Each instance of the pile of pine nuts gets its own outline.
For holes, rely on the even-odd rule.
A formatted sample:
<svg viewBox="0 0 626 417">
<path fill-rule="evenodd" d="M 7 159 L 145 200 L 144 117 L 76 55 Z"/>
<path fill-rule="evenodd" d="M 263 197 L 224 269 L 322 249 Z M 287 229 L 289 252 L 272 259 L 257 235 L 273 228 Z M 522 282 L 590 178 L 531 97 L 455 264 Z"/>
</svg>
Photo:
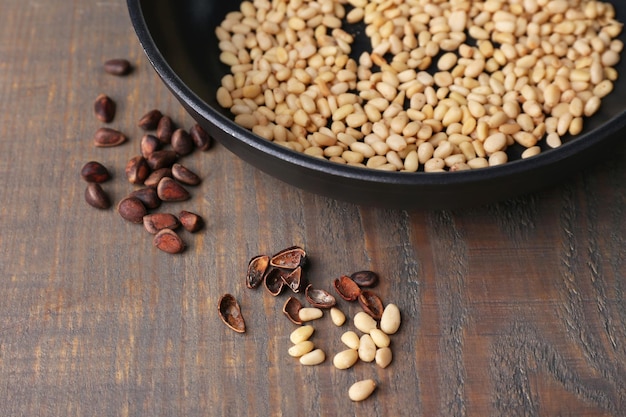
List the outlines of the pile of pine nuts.
<svg viewBox="0 0 626 417">
<path fill-rule="evenodd" d="M 622 29 L 611 3 L 587 0 L 244 0 L 239 11 L 228 13 L 216 31 L 222 60 L 232 71 L 224 77 L 217 91 L 217 103 L 233 112 L 235 122 L 268 140 L 306 154 L 340 163 L 392 171 L 453 171 L 498 165 L 508 161 L 507 148 L 517 143 L 523 147 L 523 159 L 540 153 L 542 140 L 549 149 L 561 146 L 563 136 L 580 134 L 584 118 L 593 115 L 600 107 L 601 99 L 612 91 L 623 44 L 617 37 Z M 363 52 L 357 60 L 351 57 L 354 38 L 347 27 L 363 21 L 372 52 Z"/>
<path fill-rule="evenodd" d="M 361 333 L 360 337 L 355 331 L 347 330 L 341 336 L 340 340 L 347 348 L 335 354 L 333 358 L 333 365 L 336 369 L 343 370 L 351 368 L 360 360 L 366 363 L 374 362 L 381 368 L 386 368 L 392 361 L 391 336 L 397 332 L 401 323 L 401 312 L 395 304 L 388 304 L 384 310 L 382 316 L 378 322 L 364 311 L 357 312 L 353 318 L 353 326 Z M 310 339 L 315 331 L 314 325 L 304 324 L 292 331 L 289 337 L 292 344 L 288 351 L 289 356 L 299 359 L 300 364 L 307 366 L 321 365 L 327 358 L 324 350 L 316 346 Z M 378 384 L 372 379 L 366 379 L 355 382 L 350 388 L 348 394 L 351 401 L 362 401 L 368 398 L 373 392 Z M 300 308 L 299 317 L 303 323 L 307 323 L 322 318 L 324 313 L 320 308 Z M 346 315 L 338 308 L 333 306 L 330 310 L 331 320 L 335 326 L 340 327 L 346 322 Z"/>
</svg>

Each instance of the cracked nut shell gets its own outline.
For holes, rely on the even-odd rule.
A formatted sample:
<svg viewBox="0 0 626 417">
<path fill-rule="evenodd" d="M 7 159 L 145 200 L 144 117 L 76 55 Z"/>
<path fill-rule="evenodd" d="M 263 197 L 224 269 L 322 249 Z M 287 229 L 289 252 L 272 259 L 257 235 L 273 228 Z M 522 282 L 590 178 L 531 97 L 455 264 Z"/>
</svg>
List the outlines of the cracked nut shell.
<svg viewBox="0 0 626 417">
<path fill-rule="evenodd" d="M 247 288 L 253 289 L 258 287 L 262 283 L 265 278 L 268 268 L 270 259 L 268 255 L 257 255 L 250 260 L 248 264 L 247 272 L 246 277 L 246 284 Z"/>
<path fill-rule="evenodd" d="M 301 247 L 293 246 L 282 250 L 276 254 L 272 256 L 270 263 L 272 266 L 281 268 L 290 269 L 294 269 L 304 264 L 306 257 L 306 252 Z"/>
<path fill-rule="evenodd" d="M 336 298 L 323 289 L 319 289 L 313 288 L 312 284 L 309 284 L 305 290 L 305 298 L 312 306 L 320 308 L 329 308 L 333 307 L 336 303 Z"/>
<path fill-rule="evenodd" d="M 358 298 L 361 293 L 361 289 L 349 276 L 344 275 L 339 278 L 335 279 L 333 283 L 334 288 L 341 298 L 347 301 L 354 301 Z"/>
<path fill-rule="evenodd" d="M 245 333 L 245 322 L 243 316 L 242 316 L 240 307 L 235 297 L 230 294 L 225 294 L 218 300 L 218 312 L 221 319 L 228 327 L 236 332 L 241 333 Z"/>
</svg>

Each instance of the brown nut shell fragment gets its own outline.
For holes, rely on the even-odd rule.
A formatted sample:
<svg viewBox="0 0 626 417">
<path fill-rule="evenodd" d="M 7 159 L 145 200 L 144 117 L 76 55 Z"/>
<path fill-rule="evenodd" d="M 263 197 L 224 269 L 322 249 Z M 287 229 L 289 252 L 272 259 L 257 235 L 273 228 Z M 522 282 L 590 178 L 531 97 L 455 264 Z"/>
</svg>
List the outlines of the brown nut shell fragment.
<svg viewBox="0 0 626 417">
<path fill-rule="evenodd" d="M 173 178 L 184 184 L 189 185 L 197 185 L 201 182 L 201 178 L 197 174 L 181 164 L 175 162 L 172 166 L 171 170 Z"/>
<path fill-rule="evenodd" d="M 212 145 L 212 138 L 199 124 L 195 124 L 190 128 L 189 132 L 195 145 L 198 150 L 202 151 L 206 151 L 210 149 Z"/>
<path fill-rule="evenodd" d="M 95 208 L 102 209 L 108 209 L 111 205 L 110 200 L 108 196 L 99 183 L 92 182 L 87 184 L 84 196 L 87 203 L 91 206 Z"/>
<path fill-rule="evenodd" d="M 103 67 L 106 72 L 112 75 L 122 76 L 127 74 L 131 72 L 132 68 L 131 63 L 127 59 L 119 58 L 111 59 L 104 62 Z"/>
<path fill-rule="evenodd" d="M 167 177 L 172 178 L 172 172 L 171 168 L 165 167 L 167 168 L 161 168 L 152 172 L 144 182 L 145 186 L 153 188 L 156 188 L 158 184 L 162 178 Z"/>
<path fill-rule="evenodd" d="M 283 278 L 283 273 L 280 269 L 276 268 L 271 268 L 265 277 L 264 282 L 265 287 L 272 296 L 278 296 L 282 291 L 285 285 Z"/>
<path fill-rule="evenodd" d="M 163 201 L 173 202 L 174 201 L 183 201 L 187 200 L 191 197 L 189 193 L 181 184 L 177 182 L 173 179 L 168 177 L 163 177 L 160 181 L 157 187 L 157 194 L 159 198 Z"/>
<path fill-rule="evenodd" d="M 302 274 L 302 270 L 300 266 L 298 266 L 287 274 L 283 274 L 283 280 L 288 287 L 295 293 L 299 293 L 303 285 Z"/>
<path fill-rule="evenodd" d="M 380 320 L 384 311 L 384 307 L 380 297 L 373 292 L 369 290 L 363 290 L 359 296 L 358 301 L 364 311 L 369 315 L 376 320 Z"/>
<path fill-rule="evenodd" d="M 138 122 L 139 127 L 144 130 L 152 130 L 156 128 L 160 119 L 164 115 L 157 109 L 153 109 L 148 112 L 142 116 Z"/>
<path fill-rule="evenodd" d="M 302 304 L 297 298 L 293 297 L 289 297 L 283 306 L 283 312 L 289 319 L 292 322 L 299 325 L 302 324 L 302 320 L 300 320 L 299 316 L 299 312 L 302 308 Z"/>
<path fill-rule="evenodd" d="M 128 221 L 138 224 L 143 224 L 143 217 L 147 214 L 147 210 L 143 203 L 136 197 L 128 196 L 120 201 L 117 206 L 117 210 L 121 217 Z"/>
<path fill-rule="evenodd" d="M 110 97 L 105 94 L 99 94 L 96 99 L 94 103 L 94 113 L 97 119 L 104 123 L 108 123 L 112 121 L 115 115 L 116 105 L 114 101 Z"/>
<path fill-rule="evenodd" d="M 312 306 L 320 308 L 329 308 L 333 307 L 336 303 L 336 298 L 323 289 L 319 289 L 313 288 L 312 284 L 309 284 L 305 290 L 305 298 Z"/>
<path fill-rule="evenodd" d="M 225 294 L 218 300 L 218 312 L 221 319 L 228 327 L 236 332 L 241 333 L 245 333 L 245 322 L 241 312 L 240 306 L 234 296 L 230 294 Z"/>
<path fill-rule="evenodd" d="M 358 298 L 361 293 L 361 289 L 349 276 L 344 275 L 339 278 L 335 279 L 333 283 L 334 288 L 341 298 L 347 301 L 354 301 Z"/>
<path fill-rule="evenodd" d="M 95 147 L 114 147 L 120 145 L 125 142 L 127 138 L 124 134 L 117 130 L 110 128 L 104 127 L 100 127 L 95 133 L 93 139 Z"/>
<path fill-rule="evenodd" d="M 179 214 L 179 218 L 180 222 L 184 229 L 193 234 L 203 228 L 204 222 L 201 216 L 195 213 L 186 210 L 182 210 Z"/>
<path fill-rule="evenodd" d="M 89 161 L 82 167 L 81 172 L 81 176 L 86 182 L 101 183 L 108 181 L 111 177 L 110 173 L 106 167 L 100 163 L 96 161 Z"/>
<path fill-rule="evenodd" d="M 170 168 L 177 161 L 178 157 L 175 151 L 169 150 L 159 150 L 153 152 L 147 159 L 148 164 L 151 169 L 155 171 L 162 168 Z"/>
<path fill-rule="evenodd" d="M 128 180 L 131 184 L 141 185 L 147 179 L 151 172 L 150 168 L 145 158 L 141 155 L 137 155 L 129 160 L 125 168 L 125 173 Z"/>
<path fill-rule="evenodd" d="M 155 234 L 164 229 L 169 229 L 173 230 L 179 227 L 180 223 L 177 217 L 170 213 L 151 213 L 153 214 L 148 214 L 143 217 L 143 223 L 144 227 L 148 233 Z"/>
<path fill-rule="evenodd" d="M 162 229 L 154 236 L 153 241 L 153 245 L 159 249 L 165 252 L 172 254 L 177 254 L 182 252 L 185 250 L 186 246 L 184 242 L 177 233 L 170 229 Z"/>
<path fill-rule="evenodd" d="M 249 260 L 246 278 L 246 284 L 247 288 L 253 289 L 258 287 L 263 281 L 267 272 L 269 264 L 269 255 L 258 255 Z"/>
<path fill-rule="evenodd" d="M 304 264 L 306 257 L 306 252 L 301 247 L 293 246 L 282 250 L 276 254 L 272 256 L 270 263 L 273 266 L 288 269 L 294 269 Z"/>
<path fill-rule="evenodd" d="M 370 288 L 374 287 L 378 284 L 379 280 L 378 274 L 372 271 L 366 270 L 362 270 L 364 271 L 359 271 L 351 274 L 350 278 L 360 287 L 366 287 Z"/>
<path fill-rule="evenodd" d="M 140 151 L 142 156 L 147 159 L 154 152 L 160 149 L 161 145 L 159 141 L 156 136 L 149 134 L 145 134 L 142 138 L 140 142 Z"/>
<path fill-rule="evenodd" d="M 171 145 L 173 150 L 180 156 L 184 156 L 188 155 L 192 153 L 195 147 L 195 145 L 191 136 L 187 131 L 181 128 L 177 128 L 172 134 L 171 139 Z"/>
<path fill-rule="evenodd" d="M 157 127 L 156 136 L 161 143 L 167 144 L 171 143 L 171 140 L 174 129 L 174 125 L 172 120 L 169 116 L 165 115 L 159 120 Z"/>
<path fill-rule="evenodd" d="M 161 205 L 161 201 L 157 194 L 156 189 L 151 187 L 145 187 L 132 191 L 129 196 L 135 197 L 141 201 L 147 209 L 156 209 Z"/>
</svg>

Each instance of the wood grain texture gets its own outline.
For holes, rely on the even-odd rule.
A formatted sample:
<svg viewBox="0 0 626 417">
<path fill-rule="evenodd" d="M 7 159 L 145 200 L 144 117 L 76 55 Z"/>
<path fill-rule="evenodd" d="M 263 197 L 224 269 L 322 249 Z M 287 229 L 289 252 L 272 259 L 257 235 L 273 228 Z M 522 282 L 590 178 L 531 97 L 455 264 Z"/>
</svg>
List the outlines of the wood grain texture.
<svg viewBox="0 0 626 417">
<path fill-rule="evenodd" d="M 157 107 L 187 129 L 193 122 L 149 67 L 131 27 L 124 1 L 50 0 L 46 2 L 3 0 L 0 30 L 0 267 L 0 415 L 7 416 L 521 416 L 623 416 L 626 412 L 626 277 L 626 222 L 626 148 L 618 145 L 604 160 L 552 189 L 484 207 L 449 211 L 394 210 L 360 207 L 302 192 L 251 168 L 220 146 L 185 158 L 183 162 L 203 177 L 191 200 L 161 208 L 176 213 L 183 208 L 198 212 L 207 222 L 199 234 L 182 234 L 189 247 L 180 257 L 161 253 L 152 246 L 151 238 L 141 227 L 124 222 L 114 210 L 98 211 L 84 203 L 80 167 L 89 160 L 98 160 L 111 169 L 115 179 L 103 185 L 115 202 L 134 189 L 124 178 L 124 164 L 137 153 L 142 131 L 135 125 L 140 116 Z M 387 370 L 363 362 L 344 372 L 331 367 L 332 355 L 344 348 L 339 337 L 351 324 L 336 329 L 327 317 L 315 323 L 314 343 L 328 354 L 324 365 L 306 368 L 288 356 L 289 334 L 295 327 L 280 312 L 287 295 L 274 298 L 262 289 L 245 289 L 244 275 L 248 260 L 256 254 L 271 253 L 294 244 L 303 245 L 311 256 L 306 275 L 313 284 L 330 290 L 333 278 L 365 268 L 380 272 L 382 282 L 376 290 L 385 303 L 396 303 L 404 315 L 401 330 L 392 337 L 394 360 Z M 130 142 L 117 148 L 97 149 L 90 139 L 100 124 L 93 115 L 92 102 L 102 92 L 117 101 L 118 115 L 110 125 L 127 133 Z M 249 329 L 244 335 L 229 331 L 217 316 L 217 300 L 226 291 L 237 296 Z M 351 382 L 372 377 L 380 384 L 374 396 L 362 403 L 351 403 L 346 394 Z M 115 77 L 102 72 L 102 62 L 115 56 L 130 59 L 135 69 L 128 77 Z M 341 301 L 339 306 L 351 319 L 360 307 Z"/>
</svg>

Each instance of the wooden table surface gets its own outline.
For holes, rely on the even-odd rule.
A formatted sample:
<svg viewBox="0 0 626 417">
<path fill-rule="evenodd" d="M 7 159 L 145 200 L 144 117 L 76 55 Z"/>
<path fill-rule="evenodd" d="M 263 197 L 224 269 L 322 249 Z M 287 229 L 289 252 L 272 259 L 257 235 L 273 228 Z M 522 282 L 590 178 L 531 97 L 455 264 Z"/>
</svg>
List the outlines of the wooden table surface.
<svg viewBox="0 0 626 417">
<path fill-rule="evenodd" d="M 485 207 L 450 211 L 395 210 L 360 207 L 302 192 L 248 166 L 217 143 L 210 151 L 185 157 L 185 164 L 203 176 L 188 202 L 170 203 L 163 211 L 192 210 L 203 216 L 207 226 L 197 234 L 182 233 L 189 248 L 181 255 L 169 255 L 154 248 L 149 234 L 140 226 L 126 222 L 112 209 L 100 211 L 85 204 L 80 169 L 88 160 L 98 160 L 112 170 L 114 179 L 103 185 L 116 202 L 133 189 L 124 176 L 125 162 L 137 153 L 141 134 L 136 121 L 147 111 L 157 107 L 186 129 L 194 123 L 153 72 L 133 32 L 124 1 L 3 0 L 0 7 L 0 278 L 0 416 L 208 416 L 622 416 L 626 414 L 626 267 L 624 207 L 626 200 L 626 146 L 607 151 L 607 158 L 554 188 Z M 376 291 L 386 303 L 398 304 L 404 320 L 399 332 L 392 336 L 393 362 L 386 370 L 362 361 L 349 370 L 334 369 L 331 356 L 343 349 L 340 334 L 355 327 L 350 322 L 337 329 L 327 315 L 315 323 L 314 343 L 328 354 L 324 364 L 307 368 L 287 354 L 290 332 L 296 328 L 280 311 L 287 294 L 274 298 L 262 289 L 248 290 L 243 281 L 248 260 L 256 254 L 272 253 L 291 245 L 302 245 L 310 256 L 309 281 L 330 290 L 333 278 L 362 269 L 378 271 L 382 280 Z M 110 125 L 127 133 L 130 142 L 117 148 L 94 148 L 91 136 L 102 124 L 93 115 L 93 100 L 102 92 L 117 101 L 117 116 Z M 216 306 L 219 295 L 229 292 L 239 300 L 248 327 L 245 335 L 230 331 L 219 319 Z M 374 395 L 362 403 L 351 403 L 346 392 L 355 380 L 373 378 L 379 385 Z M 130 59 L 135 69 L 128 77 L 114 77 L 101 70 L 104 60 L 118 57 Z M 339 305 L 350 319 L 361 309 L 342 300 Z"/>
</svg>

